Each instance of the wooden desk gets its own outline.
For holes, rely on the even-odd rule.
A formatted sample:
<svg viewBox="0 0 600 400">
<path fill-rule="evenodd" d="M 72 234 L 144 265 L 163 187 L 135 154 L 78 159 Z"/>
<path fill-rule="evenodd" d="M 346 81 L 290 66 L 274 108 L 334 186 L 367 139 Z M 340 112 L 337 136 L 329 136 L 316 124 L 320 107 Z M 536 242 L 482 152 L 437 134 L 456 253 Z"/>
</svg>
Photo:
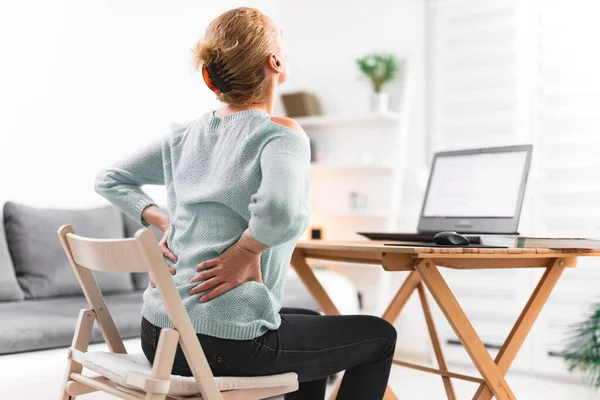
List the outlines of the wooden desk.
<svg viewBox="0 0 600 400">
<path fill-rule="evenodd" d="M 291 264 L 324 313 L 328 315 L 340 315 L 339 311 L 316 278 L 306 259 L 316 259 L 381 265 L 385 271 L 411 271 L 382 316 L 391 323 L 395 322 L 411 294 L 416 290 L 419 296 L 439 369 L 413 364 L 394 359 L 395 364 L 441 375 L 448 399 L 457 399 L 450 378 L 460 379 L 480 383 L 473 400 L 489 400 L 494 396 L 499 400 L 517 399 L 504 378 L 504 377 L 564 269 L 576 266 L 577 256 L 600 256 L 600 251 L 577 249 L 492 249 L 393 247 L 382 245 L 389 242 L 367 241 L 345 242 L 315 240 L 299 242 L 293 254 Z M 440 267 L 465 270 L 474 269 L 545 268 L 544 273 L 495 359 L 493 360 L 439 271 Z M 426 286 L 469 355 L 482 378 L 453 373 L 448 371 L 426 295 Z M 384 399 L 389 400 L 397 399 L 389 386 Z M 331 398 L 335 398 L 337 388 Z"/>
</svg>

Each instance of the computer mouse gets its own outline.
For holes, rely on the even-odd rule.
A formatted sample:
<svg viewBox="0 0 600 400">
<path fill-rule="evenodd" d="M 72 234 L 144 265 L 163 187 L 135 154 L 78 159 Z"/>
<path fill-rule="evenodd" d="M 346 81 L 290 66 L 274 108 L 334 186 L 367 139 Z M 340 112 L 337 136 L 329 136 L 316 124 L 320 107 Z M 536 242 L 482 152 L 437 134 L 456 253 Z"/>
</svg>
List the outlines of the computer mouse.
<svg viewBox="0 0 600 400">
<path fill-rule="evenodd" d="M 450 231 L 446 231 L 438 233 L 434 236 L 434 241 L 436 245 L 458 246 L 469 246 L 470 242 L 466 237 L 456 232 Z"/>
</svg>

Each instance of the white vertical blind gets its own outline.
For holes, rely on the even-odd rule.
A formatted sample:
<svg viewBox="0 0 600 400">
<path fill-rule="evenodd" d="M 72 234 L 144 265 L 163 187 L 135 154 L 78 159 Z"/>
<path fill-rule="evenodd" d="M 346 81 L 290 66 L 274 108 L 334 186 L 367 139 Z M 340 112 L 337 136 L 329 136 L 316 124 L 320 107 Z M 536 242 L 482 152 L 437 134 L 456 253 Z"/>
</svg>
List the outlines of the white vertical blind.
<svg viewBox="0 0 600 400">
<path fill-rule="evenodd" d="M 530 137 L 522 138 L 524 130 L 520 129 L 519 120 L 522 114 L 519 99 L 517 28 L 519 21 L 517 11 L 516 0 L 430 0 L 430 109 L 431 143 L 434 150 L 496 146 L 530 142 Z M 519 270 L 487 271 L 460 271 L 443 269 L 442 273 L 447 280 L 483 341 L 488 344 L 501 345 L 522 307 L 524 293 L 528 291 L 529 279 Z M 439 313 L 437 319 L 441 336 L 449 362 L 469 362 L 465 350 L 449 344 L 457 340 L 453 332 Z M 515 363 L 516 368 L 529 369 L 527 351 Z"/>
<path fill-rule="evenodd" d="M 536 106 L 533 111 L 535 120 L 538 174 L 536 200 L 535 233 L 541 235 L 575 237 L 600 237 L 600 54 L 597 41 L 600 36 L 600 25 L 597 20 L 600 4 L 587 0 L 538 0 L 538 31 L 537 84 L 534 88 Z M 561 352 L 571 324 L 582 320 L 590 310 L 590 304 L 600 300 L 600 259 L 579 257 L 578 268 L 564 273 L 549 301 L 550 307 L 543 313 L 544 324 L 539 329 L 538 340 L 543 346 L 534 358 L 534 368 L 544 371 L 564 370 L 563 360 L 548 356 L 548 352 Z"/>
<path fill-rule="evenodd" d="M 600 36 L 600 25 L 597 18 L 600 6 L 597 2 L 586 0 L 541 0 L 539 12 L 539 77 L 537 118 L 538 122 L 537 154 L 540 180 L 539 185 L 538 232 L 561 236 L 577 236 L 588 235 L 600 237 L 600 98 L 600 55 L 598 44 Z"/>
<path fill-rule="evenodd" d="M 517 128 L 516 29 L 515 0 L 432 0 L 431 5 L 432 82 L 431 120 L 433 131 L 432 144 L 435 149 L 441 149 L 497 145 L 517 141 Z"/>
<path fill-rule="evenodd" d="M 556 236 L 600 236 L 600 144 L 600 54 L 598 50 L 600 2 L 588 0 L 536 0 L 526 1 L 504 0 L 431 0 L 431 92 L 430 109 L 433 150 L 442 149 L 515 144 L 529 142 L 534 144 L 533 169 L 536 175 L 528 187 L 528 197 L 532 200 L 535 217 L 527 233 Z M 523 43 L 534 43 L 531 53 Z M 532 29 L 523 29 L 523 23 L 535 25 Z M 528 13 L 531 18 L 524 22 L 521 16 Z"/>
<path fill-rule="evenodd" d="M 521 223 L 521 232 L 543 236 L 566 237 L 600 237 L 600 54 L 598 43 L 600 36 L 600 2 L 592 0 L 430 0 L 430 93 L 429 108 L 432 150 L 534 143 L 534 154 L 524 216 L 528 224 Z M 530 349 L 526 345 L 522 352 L 531 352 L 531 368 L 539 372 L 566 374 L 562 359 L 548 353 L 560 353 L 570 324 L 581 320 L 592 302 L 600 300 L 600 259 L 581 257 L 577 269 L 565 271 L 534 330 Z M 496 290 L 504 302 L 503 309 L 520 309 L 539 278 L 539 271 L 520 271 L 497 277 L 497 289 L 486 287 L 486 297 Z M 479 287 L 480 283 L 457 277 L 451 271 L 447 275 L 456 293 Z M 484 296 L 459 299 L 467 310 L 480 308 Z M 501 314 L 488 307 L 490 319 L 500 320 Z"/>
</svg>

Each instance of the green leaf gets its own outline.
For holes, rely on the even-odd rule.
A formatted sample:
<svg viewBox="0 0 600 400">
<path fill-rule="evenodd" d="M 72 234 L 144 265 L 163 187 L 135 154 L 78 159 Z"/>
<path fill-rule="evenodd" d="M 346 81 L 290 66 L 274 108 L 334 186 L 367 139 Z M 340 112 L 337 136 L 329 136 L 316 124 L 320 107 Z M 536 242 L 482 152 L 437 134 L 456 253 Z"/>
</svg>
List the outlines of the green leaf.
<svg viewBox="0 0 600 400">
<path fill-rule="evenodd" d="M 373 54 L 368 54 L 356 60 L 357 65 L 360 71 L 370 79 L 375 92 L 380 92 L 384 84 L 396 78 L 398 75 L 400 68 L 400 62 L 395 55 L 384 53 L 371 53 Z"/>
</svg>

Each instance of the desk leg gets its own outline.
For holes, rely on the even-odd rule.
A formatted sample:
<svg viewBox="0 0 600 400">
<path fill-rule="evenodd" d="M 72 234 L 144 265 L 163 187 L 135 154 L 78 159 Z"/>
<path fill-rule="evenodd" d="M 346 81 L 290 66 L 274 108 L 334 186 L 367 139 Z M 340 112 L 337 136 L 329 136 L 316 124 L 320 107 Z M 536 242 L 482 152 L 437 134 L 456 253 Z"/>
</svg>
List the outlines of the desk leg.
<svg viewBox="0 0 600 400">
<path fill-rule="evenodd" d="M 430 309 L 429 304 L 423 284 L 421 283 L 417 287 L 426 322 L 437 361 L 440 370 L 447 372 L 448 370 L 441 346 L 439 338 Z M 446 376 L 442 376 L 444 386 L 448 400 L 456 400 L 456 396 L 454 390 L 450 377 Z"/>
<path fill-rule="evenodd" d="M 564 269 L 565 262 L 560 259 L 552 260 L 551 265 L 547 268 L 507 338 L 507 339 L 496 357 L 495 361 L 502 375 L 506 373 L 523 343 L 543 307 L 547 301 L 550 294 L 561 275 Z M 488 387 L 483 384 L 481 384 L 472 400 L 492 400 L 492 393 Z"/>
<path fill-rule="evenodd" d="M 291 261 L 291 264 L 301 280 L 304 284 L 323 312 L 327 315 L 340 315 L 339 311 L 320 283 L 307 263 L 305 258 L 301 252 L 294 251 Z M 384 396 L 384 400 L 397 400 L 396 396 L 388 385 Z M 341 379 L 336 386 L 329 400 L 335 400 L 338 391 L 341 384 Z"/>
<path fill-rule="evenodd" d="M 396 321 L 404 306 L 415 289 L 420 285 L 421 281 L 419 274 L 415 271 L 411 271 L 396 294 L 381 318 L 393 324 Z"/>
<path fill-rule="evenodd" d="M 294 251 L 291 261 L 292 266 L 301 280 L 317 303 L 323 312 L 327 315 L 340 315 L 339 311 L 318 280 L 302 254 L 297 251 Z"/>
<path fill-rule="evenodd" d="M 422 279 L 455 332 L 486 383 L 488 387 L 495 396 L 497 400 L 516 400 L 515 396 L 506 382 L 502 373 L 494 362 L 453 294 L 435 265 L 430 261 L 426 260 L 418 263 L 415 268 L 419 273 Z"/>
<path fill-rule="evenodd" d="M 438 364 L 441 371 L 447 372 L 447 368 L 432 315 L 430 310 L 428 301 L 418 271 L 410 272 L 383 315 L 384 319 L 393 324 L 397 319 L 406 303 L 410 297 L 414 290 L 418 290 L 419 295 L 432 343 Z M 444 386 L 448 400 L 455 400 L 456 396 L 449 376 L 442 376 Z"/>
</svg>

